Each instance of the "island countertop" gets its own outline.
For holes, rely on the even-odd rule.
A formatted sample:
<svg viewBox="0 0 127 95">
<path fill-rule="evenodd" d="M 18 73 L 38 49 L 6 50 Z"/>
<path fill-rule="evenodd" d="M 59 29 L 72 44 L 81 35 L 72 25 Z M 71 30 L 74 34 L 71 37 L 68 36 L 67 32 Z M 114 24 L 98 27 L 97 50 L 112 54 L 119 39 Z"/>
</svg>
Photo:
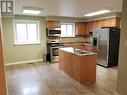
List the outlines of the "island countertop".
<svg viewBox="0 0 127 95">
<path fill-rule="evenodd" d="M 72 48 L 74 47 L 67 47 L 65 48 L 60 48 L 60 50 L 62 50 L 66 52 L 68 52 L 74 54 L 78 56 L 85 56 L 94 55 L 98 54 L 93 52 L 80 49 Z"/>
</svg>

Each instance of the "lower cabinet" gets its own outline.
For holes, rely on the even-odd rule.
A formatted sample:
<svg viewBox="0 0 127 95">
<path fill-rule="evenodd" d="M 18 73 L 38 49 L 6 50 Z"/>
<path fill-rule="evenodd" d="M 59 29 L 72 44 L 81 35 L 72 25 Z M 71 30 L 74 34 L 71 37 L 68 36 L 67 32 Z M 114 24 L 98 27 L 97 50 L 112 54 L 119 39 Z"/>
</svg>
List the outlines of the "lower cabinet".
<svg viewBox="0 0 127 95">
<path fill-rule="evenodd" d="M 74 78 L 74 79 L 82 84 L 85 84 L 89 82 L 93 82 L 96 81 L 96 55 L 80 56 L 74 55 L 76 54 L 69 53 L 65 51 L 60 50 L 59 53 L 59 68 L 71 77 Z"/>
<path fill-rule="evenodd" d="M 73 54 L 69 53 L 63 51 L 59 51 L 59 68 L 61 69 L 70 76 L 73 77 L 73 71 L 72 70 L 73 66 L 72 62 L 73 64 L 72 59 L 72 55 Z"/>
<path fill-rule="evenodd" d="M 63 51 L 59 51 L 59 68 L 64 71 L 65 71 L 64 60 L 65 52 Z"/>
<path fill-rule="evenodd" d="M 96 80 L 96 59 L 95 55 L 91 56 L 93 55 L 89 56 L 85 56 L 85 58 L 81 57 L 73 56 L 73 78 L 78 81 L 82 84 L 84 84 L 88 82 L 88 81 L 91 82 Z"/>
</svg>

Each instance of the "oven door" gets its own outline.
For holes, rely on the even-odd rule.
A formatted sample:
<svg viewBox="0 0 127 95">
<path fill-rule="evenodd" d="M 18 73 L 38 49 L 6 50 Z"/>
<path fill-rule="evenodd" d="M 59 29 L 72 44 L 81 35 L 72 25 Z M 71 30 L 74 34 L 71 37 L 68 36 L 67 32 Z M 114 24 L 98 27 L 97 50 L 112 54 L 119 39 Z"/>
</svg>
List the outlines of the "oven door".
<svg viewBox="0 0 127 95">
<path fill-rule="evenodd" d="M 50 47 L 51 55 L 51 62 L 58 62 L 59 54 L 58 56 L 59 48 L 60 47 Z"/>
</svg>

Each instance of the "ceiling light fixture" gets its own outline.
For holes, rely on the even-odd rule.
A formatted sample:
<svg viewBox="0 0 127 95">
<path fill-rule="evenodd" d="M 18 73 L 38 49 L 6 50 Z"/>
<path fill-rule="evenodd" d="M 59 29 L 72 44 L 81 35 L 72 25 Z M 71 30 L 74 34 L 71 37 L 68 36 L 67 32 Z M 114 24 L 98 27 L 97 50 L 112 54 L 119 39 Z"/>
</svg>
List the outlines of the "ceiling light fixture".
<svg viewBox="0 0 127 95">
<path fill-rule="evenodd" d="M 112 12 L 109 10 L 101 10 L 99 11 L 87 14 L 83 15 L 89 17 L 91 16 L 94 16 L 107 13 Z"/>
<path fill-rule="evenodd" d="M 41 11 L 36 10 L 32 10 L 24 9 L 23 12 L 25 14 L 33 14 L 37 15 L 41 13 Z"/>
<path fill-rule="evenodd" d="M 42 12 L 42 9 L 41 8 L 31 7 L 24 6 L 23 9 L 23 14 L 27 14 L 38 15 Z"/>
</svg>

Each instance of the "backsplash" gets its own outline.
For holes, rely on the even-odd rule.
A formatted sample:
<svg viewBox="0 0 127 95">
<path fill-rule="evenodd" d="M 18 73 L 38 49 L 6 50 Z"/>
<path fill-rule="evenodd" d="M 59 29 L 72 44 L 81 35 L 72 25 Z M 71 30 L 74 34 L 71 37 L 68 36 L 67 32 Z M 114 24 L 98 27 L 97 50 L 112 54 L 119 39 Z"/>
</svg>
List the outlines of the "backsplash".
<svg viewBox="0 0 127 95">
<path fill-rule="evenodd" d="M 62 43 L 67 43 L 80 42 L 92 42 L 92 38 L 90 37 L 47 37 L 47 39 L 53 39 L 51 40 L 56 39 L 57 39 Z"/>
<path fill-rule="evenodd" d="M 86 37 L 77 37 L 75 38 L 59 38 L 60 42 L 63 43 L 78 42 L 91 42 L 93 40 L 89 37 L 85 38 Z"/>
</svg>

